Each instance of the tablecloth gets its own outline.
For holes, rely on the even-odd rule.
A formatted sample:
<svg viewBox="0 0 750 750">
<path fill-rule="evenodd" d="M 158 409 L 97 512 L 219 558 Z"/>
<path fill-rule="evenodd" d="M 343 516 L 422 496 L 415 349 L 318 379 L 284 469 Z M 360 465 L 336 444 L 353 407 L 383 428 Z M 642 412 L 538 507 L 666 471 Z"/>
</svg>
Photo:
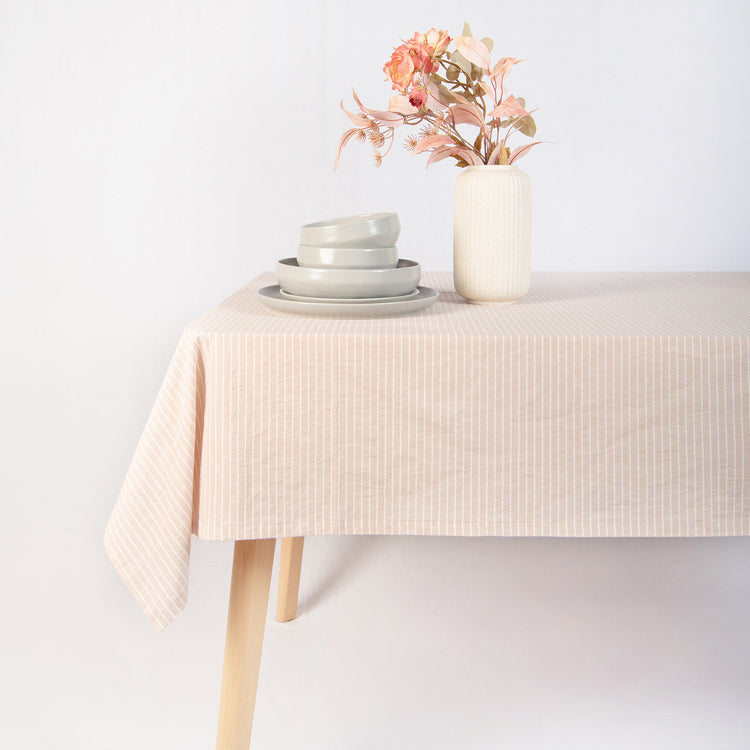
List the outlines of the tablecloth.
<svg viewBox="0 0 750 750">
<path fill-rule="evenodd" d="M 441 291 L 437 304 L 413 316 L 348 320 L 281 315 L 262 306 L 256 289 L 276 282 L 271 273 L 260 276 L 184 329 L 106 529 L 105 545 L 112 562 L 153 624 L 161 629 L 181 612 L 187 600 L 191 535 L 216 540 L 347 534 L 386 534 L 599 537 L 750 535 L 748 448 L 750 444 L 750 273 L 535 273 L 528 296 L 512 305 L 470 305 L 455 293 L 450 273 L 425 273 L 422 283 Z"/>
</svg>

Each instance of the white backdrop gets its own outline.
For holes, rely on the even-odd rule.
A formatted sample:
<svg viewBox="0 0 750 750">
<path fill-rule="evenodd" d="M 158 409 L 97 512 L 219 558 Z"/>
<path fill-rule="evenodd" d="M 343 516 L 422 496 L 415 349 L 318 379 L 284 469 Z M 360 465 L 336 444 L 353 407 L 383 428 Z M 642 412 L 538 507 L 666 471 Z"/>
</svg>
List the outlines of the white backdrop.
<svg viewBox="0 0 750 750">
<path fill-rule="evenodd" d="M 300 223 L 370 210 L 398 210 L 403 224 L 400 253 L 432 269 L 450 269 L 452 190 L 458 171 L 444 162 L 431 168 L 399 147 L 375 170 L 366 147 L 350 144 L 337 175 L 332 173 L 336 142 L 349 123 L 337 107 L 354 86 L 370 106 L 383 107 L 391 94 L 380 70 L 399 39 L 436 25 L 456 36 L 467 19 L 478 36 L 494 36 L 497 53 L 525 58 L 513 73 L 511 90 L 536 108 L 541 145 L 520 163 L 534 181 L 534 270 L 750 270 L 750 158 L 746 130 L 750 115 L 750 6 L 743 0 L 623 2 L 528 0 L 518 3 L 383 0 L 372 4 L 327 0 L 264 3 L 160 0 L 37 2 L 0 0 L 0 279 L 3 422 L 0 445 L 3 534 L 0 558 L 4 606 L 0 624 L 0 745 L 4 748 L 197 748 L 210 746 L 214 730 L 231 546 L 196 543 L 190 607 L 164 634 L 154 634 L 109 566 L 100 543 L 103 528 L 182 326 L 294 250 Z M 508 748 L 745 748 L 749 700 L 750 548 L 746 540 L 596 542 L 415 540 L 319 540 L 310 541 L 303 574 L 301 619 L 269 632 L 256 733 L 257 747 L 497 747 L 502 737 Z M 346 637 L 366 643 L 361 664 L 342 664 L 335 648 Z M 467 637 L 474 648 L 452 659 L 451 644 Z M 430 574 L 448 559 L 455 561 L 455 574 Z M 560 644 L 571 660 L 557 662 L 551 653 Z"/>
</svg>

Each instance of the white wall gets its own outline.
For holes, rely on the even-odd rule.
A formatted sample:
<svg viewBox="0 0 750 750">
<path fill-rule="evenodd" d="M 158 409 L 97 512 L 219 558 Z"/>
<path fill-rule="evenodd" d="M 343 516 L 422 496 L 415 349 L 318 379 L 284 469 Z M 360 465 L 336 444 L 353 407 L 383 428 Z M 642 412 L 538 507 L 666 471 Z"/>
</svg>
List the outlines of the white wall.
<svg viewBox="0 0 750 750">
<path fill-rule="evenodd" d="M 163 634 L 152 633 L 104 557 L 100 536 L 182 326 L 295 248 L 300 223 L 353 212 L 395 209 L 402 215 L 401 253 L 432 269 L 450 269 L 452 187 L 458 171 L 443 162 L 425 171 L 424 160 L 397 149 L 376 171 L 365 148 L 349 145 L 337 175 L 331 171 L 337 139 L 349 123 L 337 107 L 353 85 L 372 106 L 384 106 L 390 93 L 380 71 L 397 40 L 434 25 L 456 34 L 467 19 L 477 34 L 494 36 L 498 52 L 526 59 L 514 72 L 513 91 L 538 108 L 539 137 L 550 140 L 520 163 L 533 179 L 535 194 L 534 268 L 540 270 L 750 270 L 748 221 L 750 61 L 746 39 L 750 8 L 744 0 L 621 2 L 530 0 L 509 4 L 385 0 L 368 4 L 328 0 L 284 2 L 94 1 L 36 2 L 0 0 L 0 389 L 5 429 L 0 434 L 3 538 L 0 566 L 6 606 L 0 620 L 0 746 L 10 748 L 198 748 L 211 742 L 221 651 L 229 547 L 197 543 L 191 606 L 184 617 Z M 689 543 L 707 572 L 688 587 L 669 619 L 649 623 L 655 638 L 691 617 L 704 621 L 706 600 L 725 618 L 695 632 L 703 651 L 715 642 L 717 667 L 705 666 L 700 687 L 658 710 L 632 702 L 630 747 L 642 736 L 671 737 L 686 712 L 699 727 L 696 743 L 728 726 L 716 748 L 740 748 L 750 672 L 746 650 L 734 655 L 750 620 L 748 577 L 750 551 L 744 540 Z M 660 570 L 665 590 L 685 584 L 685 562 L 654 543 L 637 549 Z M 320 747 L 377 747 L 388 715 L 352 742 L 316 729 Z M 325 556 L 350 547 L 318 541 L 305 569 L 310 581 L 325 581 Z M 596 570 L 623 552 L 602 542 L 588 559 Z M 377 546 L 398 571 L 409 567 L 397 545 Z M 513 747 L 549 747 L 519 726 Z M 623 723 L 599 701 L 601 733 Z M 648 581 L 654 572 L 645 563 L 623 589 Z M 598 734 L 587 744 L 571 730 L 571 747 L 603 747 Z M 680 685 L 679 656 L 653 670 L 672 669 L 673 684 Z M 593 700 L 584 678 L 570 701 Z M 494 551 L 483 561 L 470 556 L 467 571 L 492 565 Z M 516 546 L 519 569 L 535 558 Z M 585 586 L 587 571 L 572 564 L 571 573 Z M 430 723 L 429 699 L 415 721 Z M 731 584 L 719 585 L 730 555 Z M 335 689 L 318 673 L 315 690 Z M 707 696 L 712 709 L 687 711 Z M 391 688 L 373 682 L 373 700 Z M 541 623 L 539 643 L 556 631 Z M 545 694 L 531 691 L 527 711 Z M 553 552 L 533 547 L 554 566 Z M 652 747 L 707 747 L 665 742 Z M 520 596 L 517 606 L 539 606 Z"/>
</svg>

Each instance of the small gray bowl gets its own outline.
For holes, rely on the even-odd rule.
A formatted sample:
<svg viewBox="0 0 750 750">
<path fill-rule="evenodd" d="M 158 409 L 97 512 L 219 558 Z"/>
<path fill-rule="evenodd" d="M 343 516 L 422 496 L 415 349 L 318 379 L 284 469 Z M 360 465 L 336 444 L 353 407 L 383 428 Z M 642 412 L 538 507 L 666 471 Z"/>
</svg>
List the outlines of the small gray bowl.
<svg viewBox="0 0 750 750">
<path fill-rule="evenodd" d="M 304 245 L 299 245 L 297 256 L 298 265 L 302 267 L 351 269 L 362 268 L 396 268 L 398 261 L 398 250 L 396 246 L 388 247 L 357 248 L 331 247 L 316 247 Z"/>
<path fill-rule="evenodd" d="M 392 247 L 396 244 L 400 230 L 400 222 L 395 212 L 365 214 L 336 218 L 304 225 L 300 231 L 301 244 L 308 246 L 327 247 L 371 248 L 380 247 Z"/>
</svg>

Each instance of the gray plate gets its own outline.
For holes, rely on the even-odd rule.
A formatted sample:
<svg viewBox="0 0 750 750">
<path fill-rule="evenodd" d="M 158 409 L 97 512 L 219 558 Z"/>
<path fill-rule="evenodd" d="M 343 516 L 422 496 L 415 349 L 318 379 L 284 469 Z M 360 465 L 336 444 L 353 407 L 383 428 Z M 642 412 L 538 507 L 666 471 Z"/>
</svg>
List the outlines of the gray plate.
<svg viewBox="0 0 750 750">
<path fill-rule="evenodd" d="M 323 302 L 340 304 L 345 303 L 352 303 L 357 304 L 389 301 L 389 302 L 412 298 L 419 294 L 419 289 L 416 288 L 407 294 L 392 297 L 352 298 L 332 298 L 314 297 L 291 294 L 280 288 L 280 295 L 286 299 L 308 302 Z"/>
<path fill-rule="evenodd" d="M 264 287 L 258 290 L 261 301 L 269 307 L 280 312 L 306 316 L 320 316 L 346 318 L 362 318 L 409 314 L 424 309 L 436 301 L 440 294 L 436 290 L 425 287 L 417 287 L 418 294 L 402 299 L 376 302 L 364 299 L 356 302 L 328 302 L 309 298 L 309 300 L 292 299 L 283 295 L 278 285 Z"/>
</svg>

